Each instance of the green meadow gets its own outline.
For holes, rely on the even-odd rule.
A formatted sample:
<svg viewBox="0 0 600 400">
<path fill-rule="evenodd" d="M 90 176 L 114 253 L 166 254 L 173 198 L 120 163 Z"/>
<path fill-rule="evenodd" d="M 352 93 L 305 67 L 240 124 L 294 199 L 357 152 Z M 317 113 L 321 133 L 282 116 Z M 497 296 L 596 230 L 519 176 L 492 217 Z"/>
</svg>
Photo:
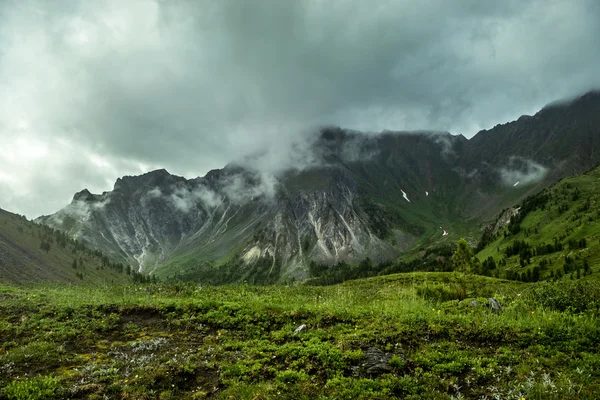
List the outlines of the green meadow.
<svg viewBox="0 0 600 400">
<path fill-rule="evenodd" d="M 599 322 L 600 284 L 593 280 L 524 283 L 453 272 L 398 274 L 346 282 L 335 286 L 204 286 L 188 283 L 88 286 L 0 286 L 0 398 L 5 399 L 384 399 L 596 399 L 600 390 L 600 326 Z M 502 310 L 490 309 L 488 297 L 499 301 Z M 379 368 L 371 368 L 373 352 L 381 358 Z"/>
</svg>

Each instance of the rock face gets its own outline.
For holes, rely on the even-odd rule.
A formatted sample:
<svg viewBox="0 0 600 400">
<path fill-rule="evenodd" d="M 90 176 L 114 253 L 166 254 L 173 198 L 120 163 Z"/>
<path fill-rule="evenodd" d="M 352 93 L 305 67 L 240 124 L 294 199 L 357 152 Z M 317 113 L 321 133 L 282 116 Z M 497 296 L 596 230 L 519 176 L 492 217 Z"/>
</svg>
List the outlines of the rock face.
<svg viewBox="0 0 600 400">
<path fill-rule="evenodd" d="M 292 267 L 304 265 L 307 259 L 330 264 L 341 260 L 352 262 L 368 257 L 379 260 L 395 257 L 399 251 L 374 233 L 369 216 L 360 207 L 357 189 L 353 182 L 343 178 L 342 172 L 332 169 L 327 178 L 337 183 L 327 189 L 309 192 L 291 193 L 282 190 L 275 196 L 266 195 L 259 186 L 263 184 L 258 177 L 247 171 L 227 171 L 216 177 L 212 176 L 190 180 L 170 175 L 165 171 L 156 171 L 137 177 L 126 177 L 117 181 L 113 191 L 96 196 L 83 192 L 75 195 L 71 205 L 51 216 L 37 220 L 66 231 L 76 238 L 85 240 L 96 248 L 139 266 L 141 271 L 151 271 L 174 255 L 187 252 L 204 253 L 209 260 L 227 256 L 237 248 L 240 259 L 247 264 L 267 261 Z"/>
<path fill-rule="evenodd" d="M 37 222 L 60 229 L 102 251 L 136 266 L 139 270 L 165 276 L 182 273 L 195 278 L 194 271 L 216 274 L 218 266 L 226 264 L 239 271 L 224 280 L 242 280 L 255 275 L 257 282 L 307 277 L 309 262 L 332 264 L 340 262 L 354 263 L 369 257 L 375 262 L 394 259 L 417 242 L 453 240 L 453 225 L 464 227 L 464 218 L 471 219 L 474 235 L 479 235 L 478 224 L 563 176 L 588 169 L 600 160 L 600 93 L 593 92 L 566 104 L 545 108 L 537 114 L 478 134 L 471 140 L 438 132 L 386 132 L 370 135 L 334 128 L 323 129 L 310 148 L 316 161 L 304 169 L 283 171 L 275 177 L 233 164 L 194 179 L 187 179 L 159 170 L 136 176 L 127 176 L 117 180 L 112 191 L 97 195 L 84 190 L 76 194 L 70 204 L 55 214 L 38 218 Z"/>
<path fill-rule="evenodd" d="M 368 257 L 377 262 L 395 258 L 412 243 L 426 228 L 409 220 L 412 214 L 410 203 L 402 199 L 402 192 L 407 193 L 415 201 L 424 195 L 425 188 L 431 191 L 430 204 L 417 211 L 423 215 L 426 223 L 438 224 L 428 210 L 438 208 L 433 193 L 447 193 L 448 182 L 436 177 L 448 170 L 449 163 L 441 159 L 436 164 L 426 160 L 426 156 L 440 154 L 440 146 L 436 141 L 437 135 L 387 134 L 374 138 L 337 129 L 324 130 L 316 146 L 322 160 L 316 165 L 301 171 L 288 171 L 276 177 L 232 165 L 210 172 L 204 177 L 189 180 L 160 170 L 137 176 L 119 178 L 111 192 L 95 195 L 86 190 L 76 194 L 70 205 L 50 216 L 41 217 L 36 221 L 62 230 L 94 247 L 137 266 L 140 271 L 160 273 L 163 265 L 173 262 L 188 267 L 180 258 L 187 258 L 190 267 L 231 257 L 241 266 L 260 265 L 278 276 L 301 278 L 307 276 L 307 265 L 310 261 L 331 264 L 341 261 L 353 263 Z M 421 149 L 418 157 L 407 154 L 410 147 Z M 461 141 L 444 133 L 446 141 Z M 409 189 L 412 180 L 412 186 L 420 186 L 419 193 Z M 366 156 L 360 153 L 369 150 Z"/>
</svg>

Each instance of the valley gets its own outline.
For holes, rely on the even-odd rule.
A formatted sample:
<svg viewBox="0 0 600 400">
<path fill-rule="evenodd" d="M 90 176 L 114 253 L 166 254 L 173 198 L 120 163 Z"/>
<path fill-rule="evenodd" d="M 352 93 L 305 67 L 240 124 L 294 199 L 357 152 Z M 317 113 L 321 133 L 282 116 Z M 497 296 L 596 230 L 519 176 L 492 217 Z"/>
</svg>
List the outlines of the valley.
<svg viewBox="0 0 600 400">
<path fill-rule="evenodd" d="M 477 1 L 169 0 L 0 0 L 0 400 L 600 400 L 600 45 L 600 0 Z"/>
<path fill-rule="evenodd" d="M 455 242 L 463 236 L 476 245 L 483 227 L 502 212 L 563 178 L 588 171 L 600 162 L 600 149 L 595 139 L 599 126 L 600 92 L 592 91 L 569 102 L 545 107 L 537 113 L 477 134 L 470 140 L 444 132 L 384 132 L 374 135 L 332 127 L 322 129 L 303 146 L 303 168 L 284 168 L 276 173 L 265 173 L 253 168 L 251 161 L 232 163 L 203 177 L 188 179 L 161 170 L 118 179 L 112 190 L 97 195 L 84 190 L 76 194 L 70 204 L 55 214 L 38 218 L 36 222 L 47 225 L 102 251 L 120 262 L 132 265 L 138 272 L 169 280 L 178 279 L 212 282 L 217 275 L 219 283 L 243 282 L 268 283 L 300 281 L 310 278 L 309 264 L 356 264 L 366 259 L 376 263 L 406 260 L 423 251 Z"/>
<path fill-rule="evenodd" d="M 541 110 L 538 114 L 482 132 L 470 139 L 439 132 L 387 132 L 371 136 L 338 128 L 323 128 L 310 145 L 315 164 L 269 176 L 240 162 L 191 180 L 159 170 L 118 179 L 112 191 L 94 195 L 86 189 L 75 194 L 71 203 L 54 214 L 32 220 L 0 209 L 0 399 L 407 399 L 593 399 L 600 390 L 600 336 L 598 320 L 600 309 L 600 169 L 593 149 L 600 98 L 595 91 L 566 104 Z M 557 113 L 570 120 L 569 128 L 549 129 Z M 539 138 L 527 146 L 521 137 L 526 131 Z"/>
</svg>

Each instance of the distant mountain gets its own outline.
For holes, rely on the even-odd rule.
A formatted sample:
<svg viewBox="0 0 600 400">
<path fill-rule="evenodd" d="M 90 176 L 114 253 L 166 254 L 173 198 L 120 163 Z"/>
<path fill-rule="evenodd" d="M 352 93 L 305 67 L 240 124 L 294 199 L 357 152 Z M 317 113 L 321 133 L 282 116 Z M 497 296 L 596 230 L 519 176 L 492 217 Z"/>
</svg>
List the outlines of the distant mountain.
<svg viewBox="0 0 600 400">
<path fill-rule="evenodd" d="M 533 116 L 523 116 L 516 121 L 497 126 L 490 130 L 481 131 L 469 141 L 469 150 L 466 157 L 474 168 L 485 164 L 499 165 L 506 161 L 508 157 L 518 157 L 533 161 L 549 168 L 549 176 L 554 179 L 583 172 L 595 166 L 600 159 L 598 152 L 600 148 L 600 91 L 592 91 L 569 102 L 557 103 L 547 106 Z"/>
<path fill-rule="evenodd" d="M 569 101 L 557 102 L 545 107 L 533 116 L 522 116 L 518 120 L 497 126 L 490 130 L 483 130 L 469 140 L 462 159 L 464 171 L 472 176 L 470 191 L 474 192 L 474 201 L 468 203 L 468 209 L 473 211 L 473 215 L 485 219 L 493 218 L 497 212 L 508 204 L 519 200 L 519 198 L 486 195 L 495 192 L 496 188 L 509 188 L 514 185 L 526 185 L 530 189 L 524 194 L 532 194 L 564 177 L 585 172 L 600 163 L 600 91 L 592 91 Z"/>
<path fill-rule="evenodd" d="M 460 235 L 476 239 L 483 223 L 493 218 L 497 213 L 563 177 L 585 171 L 600 161 L 600 93 L 591 92 L 570 102 L 546 107 L 538 113 L 478 134 L 470 140 L 444 132 L 387 132 L 371 135 L 335 128 L 324 128 L 311 145 L 313 163 L 300 170 L 288 170 L 277 176 L 269 176 L 235 164 L 209 172 L 206 176 L 188 180 L 160 169 L 140 176 L 119 178 L 111 192 L 95 195 L 86 190 L 76 194 L 71 204 L 53 215 L 40 217 L 37 221 L 59 229 L 139 268 L 162 277 L 177 276 L 212 282 L 247 280 L 263 283 L 308 276 L 308 263 L 331 264 L 340 262 L 355 263 L 367 257 L 376 262 L 390 260 L 428 246 L 456 240 Z"/>
<path fill-rule="evenodd" d="M 44 226 L 28 221 L 23 217 L 0 209 L 0 283 L 55 282 L 86 283 L 121 282 L 132 280 L 125 265 L 119 265 L 103 255 L 69 239 L 65 234 Z"/>
</svg>

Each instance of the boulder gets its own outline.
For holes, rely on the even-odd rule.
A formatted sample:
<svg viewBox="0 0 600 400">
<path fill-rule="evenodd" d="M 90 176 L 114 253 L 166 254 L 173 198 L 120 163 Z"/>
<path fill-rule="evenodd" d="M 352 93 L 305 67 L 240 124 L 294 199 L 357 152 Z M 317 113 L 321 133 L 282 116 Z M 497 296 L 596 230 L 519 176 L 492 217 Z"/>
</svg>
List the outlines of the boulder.
<svg viewBox="0 0 600 400">
<path fill-rule="evenodd" d="M 375 376 L 390 372 L 392 369 L 389 363 L 393 355 L 384 352 L 376 347 L 370 347 L 364 352 L 365 360 L 364 364 L 362 366 L 366 374 Z"/>
<path fill-rule="evenodd" d="M 487 299 L 488 303 L 488 306 L 492 312 L 500 313 L 502 309 L 502 307 L 500 303 L 494 298 L 489 298 Z"/>
</svg>

